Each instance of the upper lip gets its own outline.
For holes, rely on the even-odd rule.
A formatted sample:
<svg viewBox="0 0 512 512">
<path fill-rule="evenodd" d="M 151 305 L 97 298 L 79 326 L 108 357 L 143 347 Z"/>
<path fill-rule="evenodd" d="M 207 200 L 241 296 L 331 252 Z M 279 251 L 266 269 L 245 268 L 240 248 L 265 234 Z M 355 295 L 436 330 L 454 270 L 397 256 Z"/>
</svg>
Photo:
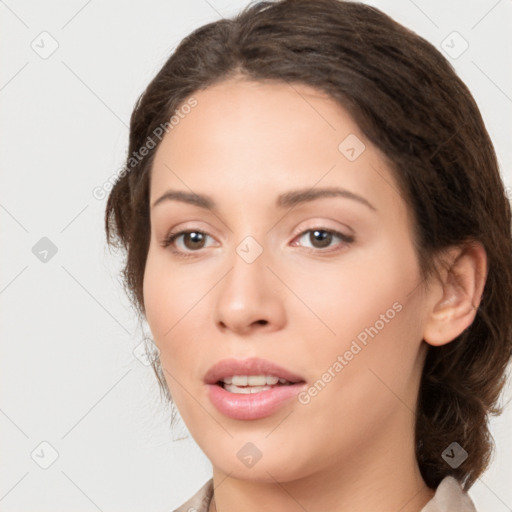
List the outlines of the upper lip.
<svg viewBox="0 0 512 512">
<path fill-rule="evenodd" d="M 271 375 L 285 379 L 292 383 L 304 382 L 303 378 L 280 366 L 270 361 L 258 358 L 252 358 L 241 360 L 231 358 L 222 360 L 213 365 L 205 374 L 204 381 L 208 384 L 215 384 L 227 377 L 238 375 Z"/>
</svg>

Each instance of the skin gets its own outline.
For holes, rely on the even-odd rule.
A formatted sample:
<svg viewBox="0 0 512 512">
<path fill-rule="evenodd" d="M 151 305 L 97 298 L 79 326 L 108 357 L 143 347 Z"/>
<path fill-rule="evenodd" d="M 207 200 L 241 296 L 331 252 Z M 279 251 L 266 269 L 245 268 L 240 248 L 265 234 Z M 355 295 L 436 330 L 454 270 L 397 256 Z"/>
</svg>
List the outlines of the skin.
<svg viewBox="0 0 512 512">
<path fill-rule="evenodd" d="M 422 282 L 412 238 L 414 227 L 411 215 L 383 155 L 368 141 L 345 110 L 323 93 L 302 84 L 263 83 L 232 79 L 193 94 L 198 105 L 165 136 L 156 153 L 151 176 L 150 205 L 170 189 L 210 195 L 218 205 L 216 213 L 176 200 L 164 201 L 151 209 L 151 239 L 144 279 L 146 317 L 159 350 L 168 388 L 191 434 L 212 463 L 216 506 L 222 512 L 267 510 L 294 511 L 383 511 L 419 512 L 435 492 L 424 484 L 414 453 L 414 411 L 427 346 L 448 343 L 473 321 L 485 279 L 485 253 L 477 243 L 466 249 L 454 248 L 445 254 L 452 270 L 441 270 L 439 281 Z M 202 377 L 213 364 L 225 358 L 261 357 L 275 362 L 302 376 L 309 388 L 345 352 L 365 327 L 372 326 L 397 302 L 403 307 L 306 406 L 293 399 L 270 417 L 249 421 L 235 420 L 222 415 L 211 403 Z M 290 208 L 276 208 L 276 196 L 293 189 L 313 189 L 338 186 L 361 196 L 375 208 L 346 197 L 321 198 Z M 174 249 L 192 255 L 184 259 L 162 244 L 170 231 L 188 230 L 206 232 L 203 244 L 181 235 L 175 242 Z M 365 150 L 352 162 L 338 150 L 338 145 L 352 133 L 365 144 Z M 236 247 L 250 234 L 264 251 L 250 264 L 237 254 Z M 255 444 L 263 456 L 249 469 L 236 456 L 247 442 Z M 332 229 L 355 238 L 351 244 L 334 236 L 325 248 L 309 229 Z"/>
</svg>

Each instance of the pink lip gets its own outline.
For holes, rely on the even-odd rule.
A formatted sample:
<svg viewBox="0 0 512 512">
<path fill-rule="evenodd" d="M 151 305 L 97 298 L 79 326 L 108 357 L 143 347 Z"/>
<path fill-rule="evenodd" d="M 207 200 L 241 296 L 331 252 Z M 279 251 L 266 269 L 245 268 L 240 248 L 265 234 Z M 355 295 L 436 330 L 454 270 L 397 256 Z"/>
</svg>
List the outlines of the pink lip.
<svg viewBox="0 0 512 512">
<path fill-rule="evenodd" d="M 226 377 L 237 375 L 273 375 L 287 380 L 293 383 L 304 382 L 303 378 L 270 361 L 258 358 L 250 358 L 245 360 L 229 359 L 222 360 L 211 367 L 205 375 L 204 380 L 207 384 L 214 384 Z"/>
<path fill-rule="evenodd" d="M 213 405 L 223 414 L 231 418 L 241 420 L 253 420 L 263 418 L 271 415 L 301 391 L 306 385 L 303 378 L 269 361 L 256 358 L 243 360 L 229 359 L 221 361 L 210 368 L 204 378 L 208 388 L 208 395 Z M 250 394 L 237 394 L 226 391 L 222 386 L 217 384 L 221 379 L 235 375 L 273 375 L 287 380 L 293 384 L 273 387 L 268 390 Z"/>
</svg>

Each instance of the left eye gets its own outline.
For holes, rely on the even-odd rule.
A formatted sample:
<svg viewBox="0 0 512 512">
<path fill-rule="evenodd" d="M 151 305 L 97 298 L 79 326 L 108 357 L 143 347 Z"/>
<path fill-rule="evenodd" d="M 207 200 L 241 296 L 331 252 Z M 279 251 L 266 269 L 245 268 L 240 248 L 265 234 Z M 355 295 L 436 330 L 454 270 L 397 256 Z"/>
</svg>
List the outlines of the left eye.
<svg viewBox="0 0 512 512">
<path fill-rule="evenodd" d="M 318 249 L 322 249 L 330 246 L 332 241 L 337 238 L 339 239 L 347 245 L 349 245 L 354 241 L 354 237 L 346 235 L 337 231 L 325 229 L 309 229 L 300 234 L 298 240 L 301 240 L 305 238 L 312 244 L 309 248 Z"/>
</svg>

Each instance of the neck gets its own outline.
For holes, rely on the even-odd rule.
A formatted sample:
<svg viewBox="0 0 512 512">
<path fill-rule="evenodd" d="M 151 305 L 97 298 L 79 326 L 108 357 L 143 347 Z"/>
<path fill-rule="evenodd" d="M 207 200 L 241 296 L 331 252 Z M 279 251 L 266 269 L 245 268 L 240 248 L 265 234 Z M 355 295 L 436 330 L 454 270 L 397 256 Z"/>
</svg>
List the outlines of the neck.
<svg viewBox="0 0 512 512">
<path fill-rule="evenodd" d="M 369 484 L 365 481 L 349 485 L 339 481 L 325 480 L 314 484 L 312 480 L 299 482 L 252 483 L 227 477 L 219 483 L 219 479 L 213 476 L 215 492 L 209 512 L 236 512 L 240 510 L 251 512 L 266 510 L 279 510 L 283 512 L 302 512 L 306 510 L 329 510 L 333 512 L 366 512 L 370 509 L 374 512 L 388 512 L 393 509 L 402 512 L 419 512 L 434 495 L 434 491 L 426 486 L 419 474 L 402 481 L 396 472 L 393 479 L 387 478 Z"/>
<path fill-rule="evenodd" d="M 233 472 L 226 473 L 214 466 L 213 479 L 215 492 L 213 502 L 209 512 L 254 512 L 264 510 L 279 510 L 283 512 L 298 512 L 322 510 L 329 510 L 333 512 L 388 512 L 392 510 L 403 512 L 419 512 L 434 495 L 434 491 L 427 487 L 421 476 L 415 455 L 413 437 L 402 430 L 403 436 L 396 436 L 397 429 L 395 424 L 388 431 L 393 433 L 393 438 L 384 434 L 376 441 L 359 446 L 350 454 L 333 454 L 332 463 L 321 470 L 301 477 L 295 480 L 280 481 L 269 475 L 276 474 L 276 470 L 262 472 L 258 481 L 233 477 Z"/>
</svg>

